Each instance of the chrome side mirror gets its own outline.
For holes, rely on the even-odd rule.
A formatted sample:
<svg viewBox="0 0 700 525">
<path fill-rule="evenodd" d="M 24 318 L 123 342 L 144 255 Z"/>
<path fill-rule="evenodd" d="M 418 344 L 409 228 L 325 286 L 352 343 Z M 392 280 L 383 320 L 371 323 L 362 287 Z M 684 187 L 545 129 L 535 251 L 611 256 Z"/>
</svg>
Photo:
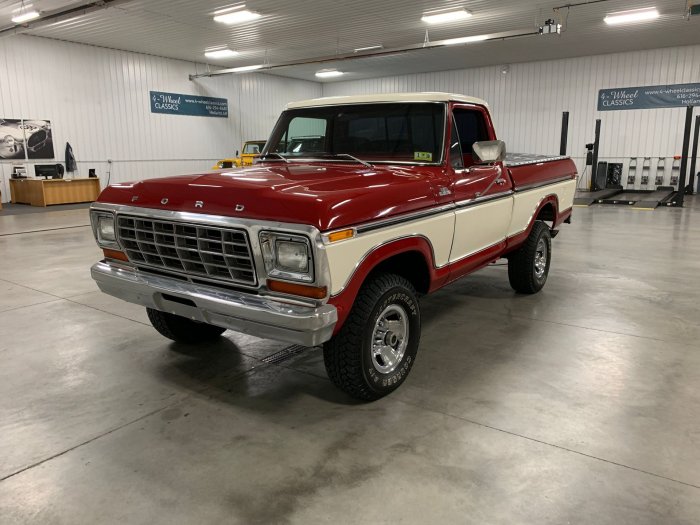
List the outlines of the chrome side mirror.
<svg viewBox="0 0 700 525">
<path fill-rule="evenodd" d="M 491 164 L 505 160 L 506 154 L 506 146 L 504 141 L 498 140 L 486 141 L 474 142 L 473 147 L 474 159 L 477 164 Z"/>
</svg>

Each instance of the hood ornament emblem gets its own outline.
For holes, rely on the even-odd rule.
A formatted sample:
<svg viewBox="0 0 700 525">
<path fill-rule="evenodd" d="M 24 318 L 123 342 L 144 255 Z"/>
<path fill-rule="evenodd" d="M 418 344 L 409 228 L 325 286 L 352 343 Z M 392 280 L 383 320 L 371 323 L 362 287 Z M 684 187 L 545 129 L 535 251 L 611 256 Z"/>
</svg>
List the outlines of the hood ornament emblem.
<svg viewBox="0 0 700 525">
<path fill-rule="evenodd" d="M 167 205 L 169 201 L 168 198 L 162 198 L 160 202 L 161 202 L 162 205 Z"/>
<path fill-rule="evenodd" d="M 235 207 L 235 211 L 237 212 L 241 212 L 244 211 L 245 207 L 245 206 L 241 204 L 237 204 Z"/>
<path fill-rule="evenodd" d="M 195 204 L 195 208 L 203 208 L 204 204 L 203 201 L 196 201 Z"/>
</svg>

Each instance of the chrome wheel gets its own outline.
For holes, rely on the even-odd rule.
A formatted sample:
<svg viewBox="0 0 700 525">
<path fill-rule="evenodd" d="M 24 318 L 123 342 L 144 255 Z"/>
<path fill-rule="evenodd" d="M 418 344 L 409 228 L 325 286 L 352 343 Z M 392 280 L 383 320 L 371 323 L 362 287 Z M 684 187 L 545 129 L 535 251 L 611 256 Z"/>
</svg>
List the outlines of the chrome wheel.
<svg viewBox="0 0 700 525">
<path fill-rule="evenodd" d="M 535 275 L 537 279 L 542 279 L 544 276 L 547 268 L 548 256 L 548 248 L 547 243 L 545 238 L 540 238 L 538 242 L 534 259 L 534 267 Z"/>
<path fill-rule="evenodd" d="M 386 307 L 379 316 L 375 324 L 372 336 L 372 361 L 375 369 L 382 374 L 388 374 L 394 371 L 402 361 L 408 344 L 409 332 L 408 316 L 404 308 L 395 304 Z"/>
</svg>

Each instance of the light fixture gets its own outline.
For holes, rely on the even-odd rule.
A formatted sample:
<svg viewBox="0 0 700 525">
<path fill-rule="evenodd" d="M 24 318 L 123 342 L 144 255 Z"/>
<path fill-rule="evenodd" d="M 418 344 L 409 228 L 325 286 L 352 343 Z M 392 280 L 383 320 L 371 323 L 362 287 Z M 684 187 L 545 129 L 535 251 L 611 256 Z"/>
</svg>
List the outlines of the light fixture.
<svg viewBox="0 0 700 525">
<path fill-rule="evenodd" d="M 228 8 L 220 10 L 214 12 L 214 21 L 230 25 L 248 22 L 255 20 L 261 17 L 261 14 L 245 9 L 245 5 L 241 5 L 233 8 Z"/>
<path fill-rule="evenodd" d="M 441 41 L 443 45 L 454 45 L 461 44 L 478 42 L 486 40 L 489 38 L 489 35 L 478 35 L 474 36 L 470 36 L 450 39 Z"/>
<path fill-rule="evenodd" d="M 17 13 L 17 14 L 11 17 L 11 21 L 16 24 L 22 24 L 38 18 L 42 15 L 35 9 L 26 7 L 24 1 L 22 1 L 20 8 Z M 30 7 L 32 6 L 30 3 Z"/>
<path fill-rule="evenodd" d="M 510 65 L 506 64 L 501 67 L 501 72 L 503 75 L 507 75 L 510 71 Z"/>
<path fill-rule="evenodd" d="M 330 78 L 342 76 L 344 73 L 335 69 L 328 69 L 324 70 L 316 71 L 315 76 L 319 78 Z"/>
<path fill-rule="evenodd" d="M 376 45 L 358 48 L 354 49 L 354 53 L 358 53 L 363 52 L 377 50 L 383 49 L 383 45 L 379 44 L 380 45 Z"/>
<path fill-rule="evenodd" d="M 240 66 L 238 67 L 233 68 L 230 70 L 237 73 L 251 71 L 263 68 L 264 67 L 261 63 L 257 65 Z"/>
<path fill-rule="evenodd" d="M 216 59 L 221 59 L 230 58 L 238 55 L 239 53 L 226 47 L 220 47 L 207 48 L 204 53 L 207 58 Z"/>
<path fill-rule="evenodd" d="M 612 13 L 605 16 L 604 22 L 610 25 L 616 25 L 646 21 L 657 19 L 660 15 L 656 7 L 652 8 L 648 8 Z"/>
<path fill-rule="evenodd" d="M 462 8 L 462 9 L 440 12 L 427 13 L 423 14 L 421 20 L 426 23 L 431 24 L 440 24 L 456 22 L 470 18 L 472 13 Z"/>
</svg>

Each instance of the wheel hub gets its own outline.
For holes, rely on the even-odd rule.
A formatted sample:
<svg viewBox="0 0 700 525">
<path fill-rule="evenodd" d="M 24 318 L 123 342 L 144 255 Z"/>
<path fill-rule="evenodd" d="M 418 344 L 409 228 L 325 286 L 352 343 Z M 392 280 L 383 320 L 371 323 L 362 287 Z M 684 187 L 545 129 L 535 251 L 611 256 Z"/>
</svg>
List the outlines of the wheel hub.
<svg viewBox="0 0 700 525">
<path fill-rule="evenodd" d="M 372 360 L 375 370 L 383 374 L 388 374 L 394 371 L 402 361 L 408 344 L 409 331 L 408 316 L 404 308 L 395 304 L 387 307 L 381 312 L 375 324 L 372 337 Z"/>
<path fill-rule="evenodd" d="M 548 248 L 544 238 L 541 238 L 537 245 L 534 261 L 534 267 L 535 275 L 538 279 L 542 279 L 545 273 L 547 265 L 548 255 Z"/>
</svg>

